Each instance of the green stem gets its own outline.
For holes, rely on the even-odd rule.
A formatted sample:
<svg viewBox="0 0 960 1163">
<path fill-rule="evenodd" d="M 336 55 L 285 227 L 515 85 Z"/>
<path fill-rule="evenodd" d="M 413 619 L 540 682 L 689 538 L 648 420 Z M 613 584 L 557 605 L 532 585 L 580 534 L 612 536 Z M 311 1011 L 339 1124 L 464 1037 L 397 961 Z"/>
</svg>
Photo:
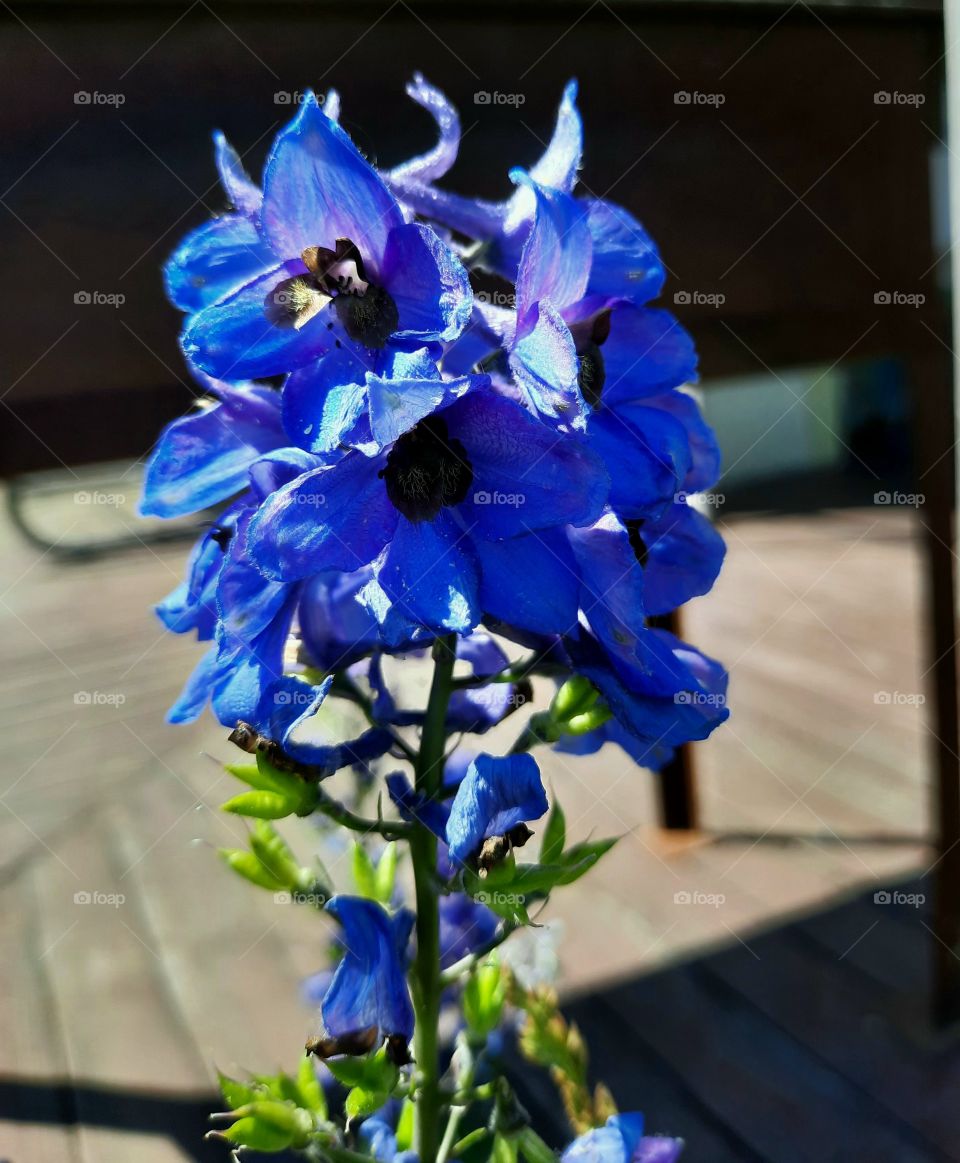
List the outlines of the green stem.
<svg viewBox="0 0 960 1163">
<path fill-rule="evenodd" d="M 461 1071 L 458 1080 L 458 1094 L 453 1100 L 438 1157 L 438 1163 L 446 1163 L 450 1159 L 461 1120 L 468 1106 L 475 1096 L 472 1089 L 477 1063 L 475 1048 L 468 1037 L 462 1035 L 459 1039 L 459 1051 L 462 1061 Z"/>
<path fill-rule="evenodd" d="M 437 1163 L 442 1096 L 440 1091 L 438 1029 L 441 990 L 440 975 L 439 912 L 436 871 L 437 839 L 426 826 L 419 822 L 413 825 L 410 846 L 415 880 L 417 952 L 414 968 L 414 1001 L 416 1016 L 414 1052 L 418 1076 L 418 1087 L 416 1105 L 416 1147 L 420 1163 Z M 456 635 L 436 639 L 433 650 L 434 671 L 416 764 L 416 790 L 425 796 L 437 799 L 442 787 L 447 708 L 450 697 L 456 647 Z"/>
<path fill-rule="evenodd" d="M 321 812 L 340 825 L 354 831 L 365 834 L 378 833 L 387 840 L 402 839 L 408 837 L 413 829 L 403 821 L 374 820 L 359 816 L 348 809 L 344 804 L 330 796 L 318 787 L 317 799 L 315 809 Z"/>
</svg>

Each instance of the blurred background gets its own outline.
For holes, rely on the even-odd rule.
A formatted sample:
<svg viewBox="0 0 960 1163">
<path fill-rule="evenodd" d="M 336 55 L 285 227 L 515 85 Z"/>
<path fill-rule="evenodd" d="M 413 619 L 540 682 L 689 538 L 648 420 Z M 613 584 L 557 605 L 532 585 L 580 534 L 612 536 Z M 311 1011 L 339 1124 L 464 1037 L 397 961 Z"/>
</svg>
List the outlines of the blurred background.
<svg viewBox="0 0 960 1163">
<path fill-rule="evenodd" d="M 308 88 L 341 90 L 344 125 L 371 160 L 390 167 L 433 142 L 433 122 L 402 90 L 418 70 L 461 109 L 464 144 L 444 186 L 494 199 L 508 194 L 507 169 L 535 161 L 549 137 L 564 82 L 578 77 L 586 143 L 582 190 L 626 204 L 656 238 L 671 274 L 663 300 L 693 333 L 701 353 L 701 401 L 724 449 L 725 475 L 703 503 L 728 541 L 728 562 L 714 591 L 684 611 L 683 634 L 730 667 L 732 720 L 658 778 L 608 748 L 589 760 L 542 757 L 574 833 L 626 836 L 592 875 L 553 899 L 544 915 L 560 962 L 559 989 L 622 1109 L 645 1110 L 650 1130 L 685 1136 L 690 1161 L 957 1160 L 960 867 L 953 530 L 954 476 L 944 29 L 935 0 L 867 3 L 635 3 L 624 0 L 305 3 L 0 3 L 0 238 L 6 292 L 0 317 L 0 465 L 6 505 L 0 524 L 0 720 L 5 756 L 0 798 L 0 1158 L 10 1163 L 161 1163 L 226 1157 L 200 1140 L 216 1095 L 214 1071 L 291 1067 L 314 1020 L 299 998 L 301 980 L 323 964 L 326 931 L 228 876 L 213 853 L 243 826 L 217 812 L 230 787 L 220 765 L 232 749 L 212 721 L 173 729 L 163 717 L 198 655 L 194 644 L 162 633 L 149 608 L 180 580 L 191 527 L 159 528 L 134 516 L 142 462 L 162 424 L 188 410 L 195 394 L 178 349 L 179 314 L 165 303 L 159 267 L 182 234 L 223 208 L 209 134 L 222 128 L 257 176 L 270 141 Z M 549 1084 L 523 1073 L 525 1098 L 539 1119 L 557 1119 Z M 344 854 L 326 845 L 333 873 Z M 299 845 L 317 844 L 303 821 Z"/>
</svg>

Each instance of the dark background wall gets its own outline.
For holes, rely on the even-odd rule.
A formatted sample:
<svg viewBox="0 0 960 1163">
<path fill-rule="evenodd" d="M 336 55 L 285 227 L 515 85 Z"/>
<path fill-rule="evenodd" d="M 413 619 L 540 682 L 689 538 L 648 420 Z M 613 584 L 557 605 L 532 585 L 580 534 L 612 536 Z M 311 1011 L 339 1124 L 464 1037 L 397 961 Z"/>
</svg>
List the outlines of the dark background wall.
<svg viewBox="0 0 960 1163">
<path fill-rule="evenodd" d="M 178 315 L 164 303 L 159 265 L 184 231 L 224 206 L 211 158 L 210 131 L 222 127 L 257 175 L 271 137 L 293 110 L 274 95 L 336 85 L 343 95 L 343 122 L 371 159 L 390 166 L 431 143 L 433 123 L 402 91 L 418 68 L 459 105 L 465 135 L 460 159 L 445 184 L 491 198 L 508 194 L 507 169 L 534 161 L 547 140 L 564 81 L 579 77 L 586 132 L 585 184 L 633 208 L 658 240 L 674 277 L 667 290 L 724 294 L 724 307 L 677 307 L 702 344 L 708 371 L 728 372 L 746 361 L 742 339 L 765 360 L 835 359 L 872 319 L 889 347 L 915 322 L 903 312 L 878 313 L 873 296 L 886 289 L 933 291 L 926 183 L 927 154 L 937 141 L 941 34 L 935 10 L 752 5 L 514 4 L 212 4 L 199 0 L 178 5 L 22 5 L 0 11 L 0 238 L 5 292 L 0 321 L 0 473 L 144 452 L 162 419 L 178 414 L 191 398 L 177 346 Z M 523 104 L 475 105 L 476 91 L 521 94 Z M 920 94 L 924 104 L 876 104 L 877 91 Z M 677 92 L 721 94 L 723 104 L 677 104 Z M 122 305 L 74 302 L 77 292 L 124 297 Z M 76 93 L 111 95 L 77 104 Z"/>
</svg>

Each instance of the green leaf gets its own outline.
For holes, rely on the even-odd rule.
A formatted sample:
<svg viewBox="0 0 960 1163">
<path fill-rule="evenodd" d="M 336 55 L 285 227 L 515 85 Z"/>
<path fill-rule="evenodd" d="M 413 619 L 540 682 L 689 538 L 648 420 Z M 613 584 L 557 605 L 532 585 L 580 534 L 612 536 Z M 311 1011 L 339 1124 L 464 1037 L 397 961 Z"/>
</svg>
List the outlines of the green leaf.
<svg viewBox="0 0 960 1163">
<path fill-rule="evenodd" d="M 413 1148 L 415 1128 L 415 1107 L 413 1102 L 408 1098 L 403 1101 L 397 1122 L 395 1134 L 398 1151 L 407 1151 Z"/>
<path fill-rule="evenodd" d="M 262 776 L 257 766 L 248 764 L 226 764 L 225 771 L 256 789 L 274 791 L 278 790 L 272 782 Z"/>
<path fill-rule="evenodd" d="M 250 1085 L 237 1081 L 218 1071 L 218 1082 L 224 1098 L 231 1110 L 235 1110 L 253 1101 L 255 1097 L 255 1091 Z"/>
<path fill-rule="evenodd" d="M 572 874 L 560 882 L 564 884 L 572 883 L 597 862 L 619 842 L 619 836 L 596 841 L 582 842 L 573 846 L 564 853 L 562 859 L 563 865 L 569 869 Z"/>
<path fill-rule="evenodd" d="M 266 1153 L 278 1153 L 290 1147 L 294 1139 L 293 1132 L 280 1129 L 254 1117 L 244 1117 L 219 1134 L 230 1143 Z"/>
<path fill-rule="evenodd" d="M 501 1134 L 497 1134 L 494 1139 L 491 1156 L 491 1163 L 517 1163 L 518 1154 L 516 1140 L 508 1138 Z"/>
<path fill-rule="evenodd" d="M 293 814 L 297 809 L 297 803 L 281 793 L 263 790 L 257 790 L 239 794 L 221 806 L 223 810 L 234 814 L 263 819 L 279 819 Z"/>
<path fill-rule="evenodd" d="M 519 1136 L 519 1143 L 520 1151 L 527 1163 L 557 1163 L 557 1156 L 532 1128 L 526 1126 Z"/>
<path fill-rule="evenodd" d="M 463 990 L 462 1007 L 464 1018 L 471 1033 L 484 1041 L 499 1023 L 506 997 L 506 985 L 498 963 L 493 960 L 476 968 L 468 980 Z"/>
<path fill-rule="evenodd" d="M 360 841 L 354 841 L 352 853 L 352 875 L 357 888 L 360 895 L 368 899 L 376 900 L 376 870 L 371 858 L 363 845 Z"/>
<path fill-rule="evenodd" d="M 566 824 L 564 812 L 559 802 L 555 801 L 547 822 L 544 832 L 540 855 L 540 862 L 544 864 L 550 864 L 559 860 L 562 856 L 566 840 Z"/>
<path fill-rule="evenodd" d="M 301 1059 L 297 1074 L 297 1087 L 300 1097 L 299 1105 L 308 1110 L 320 1119 L 326 1119 L 328 1112 L 327 1105 L 324 1093 L 316 1074 L 311 1055 L 306 1055 Z"/>
<path fill-rule="evenodd" d="M 250 844 L 252 852 L 275 879 L 285 888 L 296 889 L 301 881 L 301 870 L 287 844 L 267 820 L 258 819 L 253 827 L 250 838 Z"/>
<path fill-rule="evenodd" d="M 391 900 L 393 895 L 398 859 L 398 847 L 395 841 L 387 842 L 377 865 L 374 889 L 376 899 L 382 904 L 387 905 Z"/>
<path fill-rule="evenodd" d="M 355 1087 L 349 1093 L 345 1102 L 345 1110 L 348 1118 L 353 1119 L 366 1117 L 374 1113 L 382 1107 L 390 1099 L 390 1092 L 362 1087 Z"/>
<path fill-rule="evenodd" d="M 325 1060 L 325 1065 L 339 1082 L 347 1087 L 359 1086 L 363 1083 L 365 1075 L 365 1059 L 360 1057 L 341 1056 Z"/>
<path fill-rule="evenodd" d="M 219 849 L 218 853 L 228 866 L 251 883 L 275 892 L 279 891 L 284 888 L 284 884 L 276 879 L 253 853 L 244 849 Z"/>
</svg>

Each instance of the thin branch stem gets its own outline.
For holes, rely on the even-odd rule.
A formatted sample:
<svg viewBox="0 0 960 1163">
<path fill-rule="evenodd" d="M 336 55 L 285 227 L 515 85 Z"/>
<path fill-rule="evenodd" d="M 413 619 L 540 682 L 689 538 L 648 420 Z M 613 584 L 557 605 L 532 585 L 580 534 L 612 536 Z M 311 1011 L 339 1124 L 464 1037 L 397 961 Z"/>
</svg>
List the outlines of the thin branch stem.
<svg viewBox="0 0 960 1163">
<path fill-rule="evenodd" d="M 416 1147 L 420 1163 L 436 1163 L 439 1146 L 439 1129 L 442 1098 L 439 1082 L 439 1055 L 438 1032 L 441 987 L 440 978 L 439 905 L 436 873 L 437 839 L 423 823 L 413 824 L 410 846 L 415 882 L 416 905 L 417 952 L 413 970 L 414 998 L 416 1017 L 414 1053 L 418 1076 L 417 1100 L 415 1105 Z M 456 635 L 449 635 L 435 641 L 433 649 L 434 670 L 415 769 L 417 791 L 428 798 L 438 799 L 442 786 L 446 737 L 446 718 L 456 651 Z"/>
<path fill-rule="evenodd" d="M 343 804 L 329 795 L 318 787 L 316 809 L 337 823 L 353 831 L 366 834 L 377 833 L 388 840 L 392 840 L 409 838 L 412 832 L 412 827 L 403 821 L 392 821 L 364 818 L 352 812 Z"/>
</svg>

